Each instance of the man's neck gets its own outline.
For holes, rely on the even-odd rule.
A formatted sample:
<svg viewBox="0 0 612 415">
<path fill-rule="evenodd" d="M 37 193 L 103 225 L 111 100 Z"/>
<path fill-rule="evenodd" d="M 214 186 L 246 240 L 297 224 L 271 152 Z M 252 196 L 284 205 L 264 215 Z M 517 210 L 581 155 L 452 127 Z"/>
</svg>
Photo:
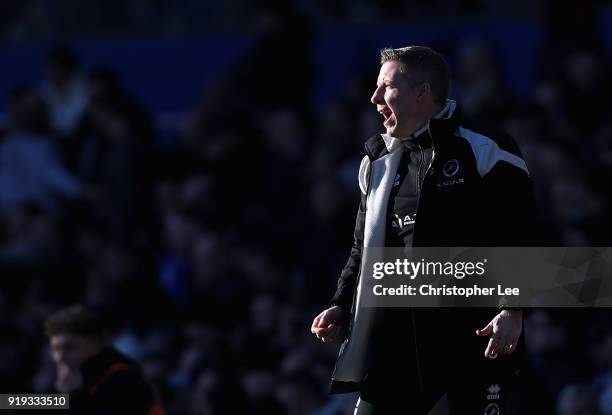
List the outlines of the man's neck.
<svg viewBox="0 0 612 415">
<path fill-rule="evenodd" d="M 428 121 L 433 118 L 436 118 L 442 111 L 446 106 L 446 103 L 442 104 L 435 104 L 429 113 L 429 116 L 427 120 Z"/>
<path fill-rule="evenodd" d="M 419 127 L 414 130 L 409 136 L 404 138 L 404 140 L 413 138 L 413 136 L 419 135 L 421 131 L 425 128 L 430 120 L 438 117 L 438 116 L 446 106 L 446 104 L 435 104 L 429 111 L 425 112 L 426 116 L 422 118 L 424 119 L 419 125 Z"/>
</svg>

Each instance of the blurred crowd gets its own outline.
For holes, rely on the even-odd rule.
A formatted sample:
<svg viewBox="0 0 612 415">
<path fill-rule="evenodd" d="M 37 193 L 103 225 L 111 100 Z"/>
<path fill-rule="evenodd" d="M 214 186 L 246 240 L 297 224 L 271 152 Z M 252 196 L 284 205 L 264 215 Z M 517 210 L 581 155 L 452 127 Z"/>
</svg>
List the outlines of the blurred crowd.
<svg viewBox="0 0 612 415">
<path fill-rule="evenodd" d="M 359 196 L 356 177 L 364 139 L 381 131 L 381 118 L 369 101 L 377 73 L 350 74 L 342 93 L 318 109 L 309 108 L 313 59 L 308 53 L 310 31 L 285 25 L 253 49 L 234 70 L 205 88 L 199 106 L 190 110 L 176 143 L 162 146 L 154 116 L 132 97 L 113 70 L 103 66 L 84 69 L 72 48 L 61 46 L 48 51 L 45 73 L 39 84 L 16 86 L 8 104 L 7 122 L 0 137 L 0 392 L 51 392 L 55 374 L 42 328 L 45 317 L 62 306 L 80 302 L 105 318 L 114 346 L 141 363 L 146 377 L 156 386 L 169 414 L 203 415 L 244 413 L 333 415 L 350 413 L 356 396 L 326 396 L 338 345 L 318 343 L 308 327 L 333 293 L 338 274 L 348 257 Z M 607 181 L 612 172 L 612 106 L 607 99 L 611 89 L 609 51 L 603 46 L 588 14 L 550 18 L 538 65 L 538 83 L 529 102 L 517 100 L 500 75 L 495 49 L 479 38 L 448 47 L 452 54 L 454 80 L 451 94 L 474 125 L 504 129 L 518 141 L 533 177 L 544 243 L 553 246 L 610 246 L 612 190 Z M 525 323 L 531 375 L 511 414 L 540 413 L 610 415 L 612 411 L 612 317 L 607 310 L 548 310 L 534 310 Z M 133 19 L 173 19 L 166 9 L 238 7 L 251 2 L 142 1 L 105 1 L 104 10 L 122 10 L 131 28 Z M 75 7 L 84 2 L 29 0 L 1 8 L 14 8 L 10 28 L 16 34 L 32 30 L 52 2 L 59 17 L 70 18 L 60 7 Z M 314 16 L 353 19 L 344 15 L 349 2 L 339 2 L 334 11 L 330 2 L 302 1 L 300 5 Z M 386 8 L 408 8 L 411 2 L 375 2 L 359 1 L 368 16 L 388 17 Z M 293 71 L 270 74 L 270 61 L 293 52 Z M 463 10 L 490 10 L 495 1 L 442 1 Z"/>
<path fill-rule="evenodd" d="M 430 0 L 426 2 L 410 0 L 338 0 L 333 2 L 321 0 L 233 0 L 223 1 L 179 0 L 89 0 L 85 2 L 77 0 L 25 0 L 17 2 L 1 2 L 0 7 L 0 37 L 14 41 L 24 41 L 63 36 L 138 35 L 171 36 L 188 36 L 236 31 L 237 26 L 241 30 L 258 31 L 270 26 L 279 12 L 285 17 L 298 13 L 307 17 L 318 26 L 327 26 L 341 24 L 365 24 L 416 19 L 471 17 L 477 16 L 497 18 L 550 16 L 566 6 L 549 0 Z M 611 5 L 610 0 L 588 0 L 579 3 L 580 8 L 599 8 Z"/>
</svg>

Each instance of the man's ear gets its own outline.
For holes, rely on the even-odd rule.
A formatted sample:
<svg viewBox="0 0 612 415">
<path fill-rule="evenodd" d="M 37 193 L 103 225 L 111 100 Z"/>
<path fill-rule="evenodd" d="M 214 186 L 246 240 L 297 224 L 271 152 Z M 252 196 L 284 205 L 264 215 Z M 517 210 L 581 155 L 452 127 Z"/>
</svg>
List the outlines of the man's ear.
<svg viewBox="0 0 612 415">
<path fill-rule="evenodd" d="M 431 87 L 429 83 L 427 82 L 423 82 L 418 88 L 417 96 L 416 98 L 418 103 L 421 104 L 427 101 L 427 97 L 432 95 L 431 91 Z"/>
</svg>

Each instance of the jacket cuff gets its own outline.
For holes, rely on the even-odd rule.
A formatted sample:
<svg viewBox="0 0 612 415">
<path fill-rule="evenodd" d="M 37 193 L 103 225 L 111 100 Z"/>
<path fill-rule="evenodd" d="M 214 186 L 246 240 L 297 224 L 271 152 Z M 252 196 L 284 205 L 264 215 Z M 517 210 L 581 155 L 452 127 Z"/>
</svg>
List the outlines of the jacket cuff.
<svg viewBox="0 0 612 415">
<path fill-rule="evenodd" d="M 511 310 L 522 311 L 523 315 L 523 318 L 527 317 L 531 312 L 531 307 L 515 307 L 510 305 L 504 304 L 503 304 L 498 307 L 499 310 Z"/>
<path fill-rule="evenodd" d="M 334 306 L 337 306 L 343 310 L 347 315 L 350 314 L 351 310 L 351 305 L 341 301 L 334 296 L 334 298 L 328 302 L 327 307 L 328 308 L 330 308 Z"/>
</svg>

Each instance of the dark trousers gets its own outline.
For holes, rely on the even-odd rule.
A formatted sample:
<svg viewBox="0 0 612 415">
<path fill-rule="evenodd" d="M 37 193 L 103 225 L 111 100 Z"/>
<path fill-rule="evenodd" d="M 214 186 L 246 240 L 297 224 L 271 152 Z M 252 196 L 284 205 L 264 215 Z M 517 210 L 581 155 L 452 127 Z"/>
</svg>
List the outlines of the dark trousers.
<svg viewBox="0 0 612 415">
<path fill-rule="evenodd" d="M 504 413 L 505 399 L 519 380 L 519 362 L 525 346 L 520 341 L 518 350 L 511 356 L 500 356 L 495 359 L 486 358 L 483 353 L 488 342 L 488 337 L 479 338 L 471 333 L 456 343 L 463 346 L 459 349 L 449 347 L 454 344 L 450 341 L 421 343 L 418 350 L 406 346 L 414 343 L 413 331 L 411 325 L 409 330 L 392 330 L 398 327 L 406 327 L 406 321 L 414 323 L 409 310 L 398 309 L 389 311 L 386 321 L 380 326 L 388 333 L 393 333 L 392 337 L 378 336 L 382 340 L 378 345 L 369 373 L 360 390 L 360 398 L 355 409 L 354 415 L 427 415 L 445 394 L 449 409 L 439 414 L 464 415 L 499 415 Z M 441 314 L 436 320 L 440 321 L 445 316 Z M 421 325 L 420 333 L 429 334 L 423 330 Z M 419 359 L 413 358 L 417 352 Z"/>
<path fill-rule="evenodd" d="M 505 382 L 486 385 L 469 382 L 454 389 L 449 389 L 445 398 L 441 396 L 434 400 L 432 392 L 429 396 L 417 395 L 408 391 L 402 394 L 375 396 L 370 395 L 366 389 L 362 392 L 355 408 L 354 415 L 428 415 L 436 405 L 436 410 L 432 415 L 478 415 L 482 414 L 497 415 L 504 413 L 505 399 L 505 390 L 509 385 Z M 439 399 L 445 400 L 442 405 L 437 405 Z"/>
</svg>

